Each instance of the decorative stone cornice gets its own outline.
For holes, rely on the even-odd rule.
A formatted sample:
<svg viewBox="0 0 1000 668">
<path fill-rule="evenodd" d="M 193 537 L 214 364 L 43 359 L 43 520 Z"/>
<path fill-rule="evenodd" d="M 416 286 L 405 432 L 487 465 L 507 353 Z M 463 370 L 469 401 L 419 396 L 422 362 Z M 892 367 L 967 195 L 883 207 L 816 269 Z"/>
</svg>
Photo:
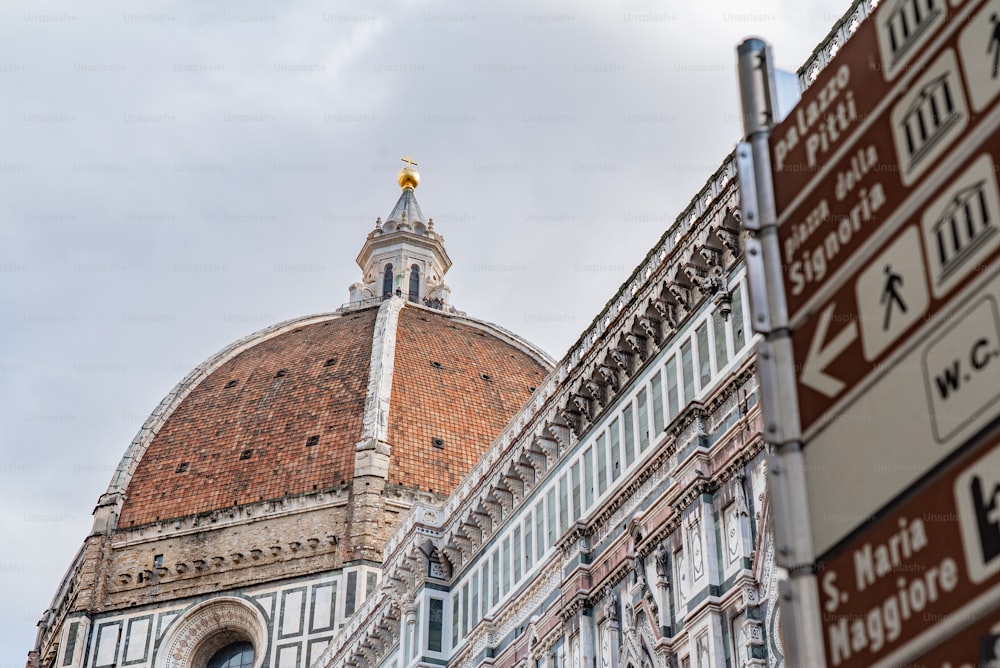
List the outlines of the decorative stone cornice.
<svg viewBox="0 0 1000 668">
<path fill-rule="evenodd" d="M 576 613 L 585 608 L 589 608 L 593 607 L 591 599 L 584 591 L 578 591 L 568 600 L 563 599 L 562 605 L 558 611 L 561 619 L 564 623 L 570 620 Z"/>
<path fill-rule="evenodd" d="M 306 493 L 216 510 L 135 527 L 123 528 L 114 533 L 112 546 L 117 549 L 159 540 L 167 537 L 178 537 L 233 526 L 240 526 L 250 523 L 273 519 L 293 514 L 317 510 L 323 510 L 345 505 L 348 499 L 348 485 L 321 492 Z"/>
<path fill-rule="evenodd" d="M 458 531 L 481 501 L 494 483 L 487 471 L 514 467 L 515 462 L 527 462 L 536 472 L 537 480 L 527 481 L 525 492 L 542 481 L 544 475 L 614 402 L 608 393 L 617 394 L 622 383 L 619 373 L 630 379 L 640 372 L 651 357 L 649 346 L 659 347 L 665 339 L 655 329 L 669 321 L 678 326 L 695 305 L 692 299 L 686 303 L 683 317 L 676 311 L 681 305 L 664 292 L 665 276 L 675 283 L 683 265 L 731 268 L 740 257 L 716 239 L 730 236 L 738 200 L 734 179 L 735 169 L 729 158 L 675 226 L 664 237 L 562 361 L 561 365 L 546 381 L 519 416 L 515 418 L 448 502 L 444 512 L 455 519 L 445 533 Z M 546 462 L 539 461 L 536 452 L 545 452 Z"/>
<path fill-rule="evenodd" d="M 557 541 L 555 546 L 557 551 L 564 557 L 568 556 L 576 549 L 580 549 L 581 545 L 585 545 L 588 539 L 592 534 L 591 528 L 587 523 L 580 521 L 576 521 Z"/>
<path fill-rule="evenodd" d="M 669 461 L 674 451 L 672 438 L 668 437 L 664 443 L 657 447 L 656 453 L 648 463 L 635 471 L 616 493 L 603 504 L 600 510 L 591 523 L 594 533 L 602 536 L 601 528 L 608 525 L 611 518 L 618 514 L 639 489 L 657 473 L 667 470 Z"/>
<path fill-rule="evenodd" d="M 307 559 L 335 553 L 338 540 L 335 535 L 329 533 L 321 536 L 304 536 L 299 539 L 248 545 L 240 551 L 224 552 L 220 554 L 206 553 L 199 558 L 187 558 L 183 561 L 149 569 L 126 568 L 113 573 L 107 588 L 109 594 L 114 595 L 147 588 L 155 585 L 181 582 L 188 580 L 200 582 L 210 573 L 229 573 L 235 571 L 260 568 L 269 564 Z"/>
<path fill-rule="evenodd" d="M 747 385 L 752 383 L 756 385 L 755 362 L 751 355 L 731 376 L 727 383 L 709 398 L 703 406 L 708 414 L 713 414 L 720 410 L 721 406 Z"/>
</svg>

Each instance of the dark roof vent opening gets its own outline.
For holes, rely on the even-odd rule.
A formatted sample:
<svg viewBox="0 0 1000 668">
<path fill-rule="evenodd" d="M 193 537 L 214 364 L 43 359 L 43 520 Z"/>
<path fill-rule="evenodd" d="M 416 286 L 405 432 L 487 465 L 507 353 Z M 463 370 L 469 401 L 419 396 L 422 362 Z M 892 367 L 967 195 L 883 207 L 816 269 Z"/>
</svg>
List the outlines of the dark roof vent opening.
<svg viewBox="0 0 1000 668">
<path fill-rule="evenodd" d="M 288 371 L 287 369 L 281 369 L 276 372 L 275 377 L 275 378 L 279 378 L 283 377 L 287 375 Z"/>
<path fill-rule="evenodd" d="M 225 388 L 230 388 L 234 387 L 238 384 L 238 380 L 233 379 L 226 383 Z"/>
<path fill-rule="evenodd" d="M 530 386 L 529 386 L 528 390 L 533 393 L 536 389 L 536 387 Z"/>
<path fill-rule="evenodd" d="M 253 453 L 253 449 L 247 449 L 240 452 L 239 460 L 245 460 L 250 459 Z"/>
<path fill-rule="evenodd" d="M 432 443 L 434 447 L 443 449 L 444 447 L 444 440 L 439 437 L 435 437 L 432 439 Z"/>
<path fill-rule="evenodd" d="M 492 379 L 491 375 L 484 373 L 480 373 L 480 378 L 486 381 L 491 381 Z"/>
<path fill-rule="evenodd" d="M 175 473 L 182 473 L 187 471 L 189 466 L 189 462 L 182 462 L 177 465 L 175 469 Z"/>
<path fill-rule="evenodd" d="M 444 367 L 443 366 L 440 362 L 436 361 L 431 361 L 430 363 L 432 367 L 439 368 L 439 369 Z"/>
<path fill-rule="evenodd" d="M 318 435 L 308 436 L 306 443 L 306 447 L 318 445 L 320 437 Z"/>
<path fill-rule="evenodd" d="M 331 367 L 337 364 L 338 360 L 337 356 L 332 358 L 328 359 L 324 364 L 325 367 Z"/>
</svg>

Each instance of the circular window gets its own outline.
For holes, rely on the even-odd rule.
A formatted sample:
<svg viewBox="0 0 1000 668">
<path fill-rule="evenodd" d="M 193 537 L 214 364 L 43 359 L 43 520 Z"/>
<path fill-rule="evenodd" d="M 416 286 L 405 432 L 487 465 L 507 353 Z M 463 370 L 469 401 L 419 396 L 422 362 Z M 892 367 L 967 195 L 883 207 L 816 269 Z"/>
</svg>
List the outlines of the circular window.
<svg viewBox="0 0 1000 668">
<path fill-rule="evenodd" d="M 251 668 L 253 664 L 254 654 L 253 644 L 243 641 L 229 644 L 216 652 L 209 660 L 207 664 L 207 668 Z"/>
</svg>

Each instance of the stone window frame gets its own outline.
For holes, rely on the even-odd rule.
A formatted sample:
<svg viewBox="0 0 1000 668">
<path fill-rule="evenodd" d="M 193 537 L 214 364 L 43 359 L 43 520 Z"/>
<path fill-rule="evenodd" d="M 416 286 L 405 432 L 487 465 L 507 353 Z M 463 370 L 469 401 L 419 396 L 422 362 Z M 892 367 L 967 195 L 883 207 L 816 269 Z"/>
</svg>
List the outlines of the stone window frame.
<svg viewBox="0 0 1000 668">
<path fill-rule="evenodd" d="M 266 621 L 261 611 L 248 600 L 236 597 L 226 596 L 211 599 L 195 605 L 183 613 L 171 625 L 162 641 L 158 645 L 153 664 L 155 668 L 205 668 L 208 661 L 216 651 L 233 642 L 242 640 L 252 643 L 254 650 L 254 668 L 262 668 L 269 648 L 269 637 Z"/>
</svg>

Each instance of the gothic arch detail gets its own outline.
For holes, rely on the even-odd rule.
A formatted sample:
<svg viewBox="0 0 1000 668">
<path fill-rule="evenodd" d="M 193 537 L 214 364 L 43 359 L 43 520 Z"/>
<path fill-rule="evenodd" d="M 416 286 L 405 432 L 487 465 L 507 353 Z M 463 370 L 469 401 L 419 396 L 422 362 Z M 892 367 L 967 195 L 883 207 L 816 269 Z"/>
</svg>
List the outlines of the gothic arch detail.
<svg viewBox="0 0 1000 668">
<path fill-rule="evenodd" d="M 626 604 L 625 625 L 622 636 L 622 644 L 619 655 L 618 665 L 627 668 L 661 668 L 660 662 L 655 659 L 649 644 L 651 637 L 651 631 L 647 617 L 643 612 L 633 612 L 630 604 Z"/>
</svg>

